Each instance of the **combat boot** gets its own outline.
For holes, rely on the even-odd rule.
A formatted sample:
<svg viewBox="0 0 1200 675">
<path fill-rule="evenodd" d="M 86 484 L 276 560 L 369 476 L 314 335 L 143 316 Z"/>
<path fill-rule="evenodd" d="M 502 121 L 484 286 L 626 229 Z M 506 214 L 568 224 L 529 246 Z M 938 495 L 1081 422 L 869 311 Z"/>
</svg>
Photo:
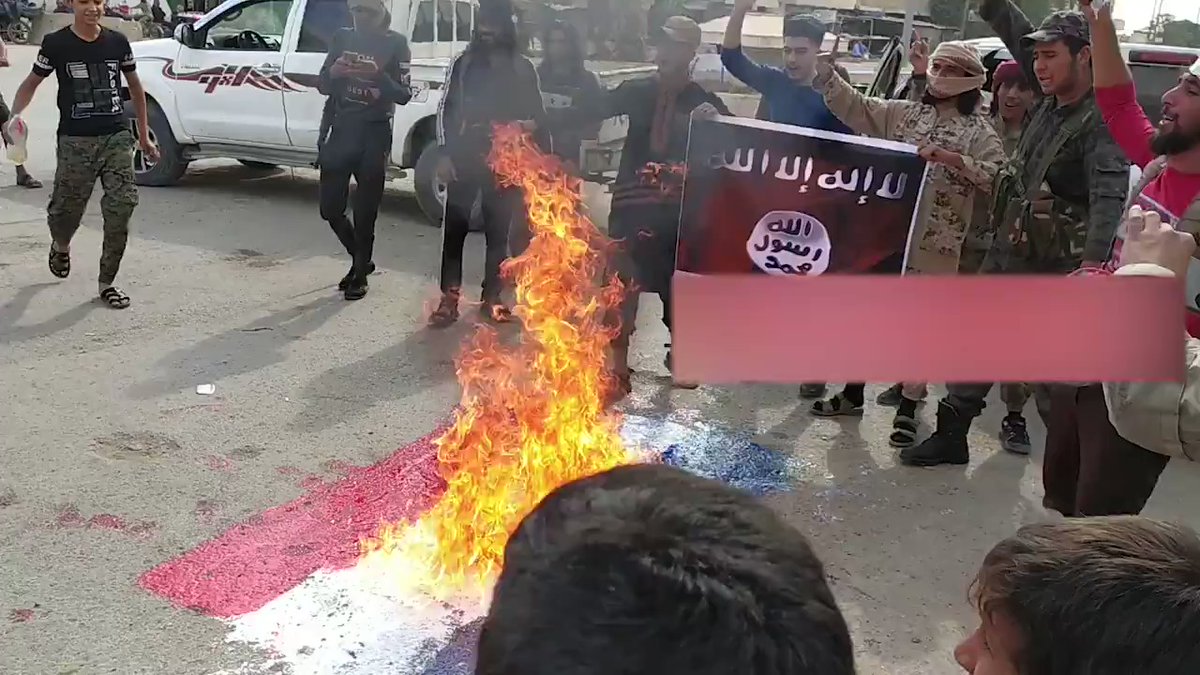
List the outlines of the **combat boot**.
<svg viewBox="0 0 1200 675">
<path fill-rule="evenodd" d="M 937 423 L 935 433 L 918 445 L 902 450 L 899 457 L 903 464 L 911 466 L 935 466 L 943 464 L 955 464 L 960 465 L 969 463 L 969 453 L 967 443 L 967 435 L 970 425 L 971 419 L 965 417 L 951 405 L 944 400 L 939 402 L 936 415 Z"/>
</svg>

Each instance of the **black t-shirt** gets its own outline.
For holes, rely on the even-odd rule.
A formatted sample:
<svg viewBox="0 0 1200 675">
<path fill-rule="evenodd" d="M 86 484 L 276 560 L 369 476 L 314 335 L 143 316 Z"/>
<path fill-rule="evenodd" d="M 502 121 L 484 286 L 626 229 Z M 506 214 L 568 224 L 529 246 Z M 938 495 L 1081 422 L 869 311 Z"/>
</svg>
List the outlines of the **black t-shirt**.
<svg viewBox="0 0 1200 675">
<path fill-rule="evenodd" d="M 319 90 L 332 98 L 335 111 L 340 119 L 352 117 L 357 122 L 390 120 L 394 113 L 395 105 L 407 103 L 411 97 L 409 67 L 411 53 L 405 37 L 393 31 L 375 33 L 358 31 L 348 28 L 335 34 L 319 76 Z M 359 62 L 370 61 L 378 68 L 377 74 L 368 78 L 350 77 L 334 78 L 331 73 L 332 66 L 342 55 Z"/>
<path fill-rule="evenodd" d="M 33 73 L 40 77 L 48 77 L 52 72 L 58 76 L 58 105 L 60 116 L 58 134 L 68 136 L 99 136 L 117 133 L 128 128 L 124 115 L 121 88 L 122 74 L 135 72 L 136 66 L 128 39 L 120 33 L 104 28 L 94 41 L 89 42 L 79 37 L 69 26 L 45 36 L 33 68 Z"/>
</svg>

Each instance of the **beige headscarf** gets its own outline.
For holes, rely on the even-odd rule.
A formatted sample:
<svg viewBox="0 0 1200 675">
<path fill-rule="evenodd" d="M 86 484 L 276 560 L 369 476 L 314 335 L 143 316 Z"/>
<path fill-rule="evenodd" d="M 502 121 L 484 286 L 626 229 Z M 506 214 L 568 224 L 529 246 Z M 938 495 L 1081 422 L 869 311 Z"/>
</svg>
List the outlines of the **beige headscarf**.
<svg viewBox="0 0 1200 675">
<path fill-rule="evenodd" d="M 952 98 L 972 90 L 981 88 L 986 80 L 985 68 L 976 49 L 968 44 L 956 40 L 939 43 L 930 58 L 931 63 L 940 61 L 946 64 L 956 66 L 969 74 L 965 77 L 937 76 L 929 73 L 927 81 L 927 90 L 938 98 Z"/>
</svg>

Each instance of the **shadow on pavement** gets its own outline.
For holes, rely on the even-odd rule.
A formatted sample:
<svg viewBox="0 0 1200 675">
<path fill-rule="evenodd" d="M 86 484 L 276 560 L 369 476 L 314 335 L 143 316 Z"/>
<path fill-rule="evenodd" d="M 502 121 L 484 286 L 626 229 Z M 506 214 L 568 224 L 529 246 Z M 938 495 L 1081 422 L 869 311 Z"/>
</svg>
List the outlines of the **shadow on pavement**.
<svg viewBox="0 0 1200 675">
<path fill-rule="evenodd" d="M 300 396 L 305 405 L 292 424 L 293 429 L 303 432 L 321 431 L 364 415 L 376 404 L 387 401 L 398 401 L 423 392 L 430 388 L 453 380 L 455 376 L 454 357 L 462 346 L 464 337 L 471 327 L 465 320 L 452 329 L 440 331 L 419 327 L 402 341 L 355 362 L 323 372 L 306 383 Z"/>
<path fill-rule="evenodd" d="M 325 298 L 276 312 L 234 329 L 209 337 L 186 348 L 170 353 L 155 365 L 164 373 L 156 379 L 132 386 L 130 394 L 134 399 L 145 400 L 189 389 L 198 383 L 216 383 L 223 379 L 253 372 L 285 360 L 288 345 L 319 328 L 349 304 L 339 296 Z"/>
</svg>

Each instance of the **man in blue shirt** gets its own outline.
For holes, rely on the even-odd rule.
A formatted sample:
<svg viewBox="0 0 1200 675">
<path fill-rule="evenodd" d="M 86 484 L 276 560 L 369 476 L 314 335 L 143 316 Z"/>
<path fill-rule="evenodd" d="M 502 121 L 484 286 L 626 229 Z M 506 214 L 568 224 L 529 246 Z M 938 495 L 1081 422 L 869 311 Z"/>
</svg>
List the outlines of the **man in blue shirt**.
<svg viewBox="0 0 1200 675">
<path fill-rule="evenodd" d="M 784 19 L 783 68 L 755 64 L 741 49 L 741 36 L 744 20 L 756 0 L 737 0 L 728 22 L 721 50 L 721 59 L 724 66 L 732 75 L 761 94 L 768 108 L 770 121 L 849 134 L 854 133 L 832 114 L 825 105 L 822 95 L 811 87 L 816 64 L 825 35 L 825 26 L 814 17 L 806 15 L 792 15 Z"/>
<path fill-rule="evenodd" d="M 721 49 L 721 59 L 725 68 L 738 79 L 760 93 L 767 114 L 759 118 L 779 123 L 849 134 L 855 133 L 830 112 L 824 101 L 823 95 L 811 86 L 826 31 L 824 24 L 810 15 L 794 15 L 785 17 L 783 31 L 784 42 L 783 53 L 784 68 L 760 65 L 753 62 L 741 49 L 741 35 L 746 14 L 753 8 L 755 0 L 737 0 L 734 9 L 729 18 Z M 818 383 L 801 385 L 800 396 L 807 399 L 816 399 L 824 395 L 826 385 Z"/>
</svg>

